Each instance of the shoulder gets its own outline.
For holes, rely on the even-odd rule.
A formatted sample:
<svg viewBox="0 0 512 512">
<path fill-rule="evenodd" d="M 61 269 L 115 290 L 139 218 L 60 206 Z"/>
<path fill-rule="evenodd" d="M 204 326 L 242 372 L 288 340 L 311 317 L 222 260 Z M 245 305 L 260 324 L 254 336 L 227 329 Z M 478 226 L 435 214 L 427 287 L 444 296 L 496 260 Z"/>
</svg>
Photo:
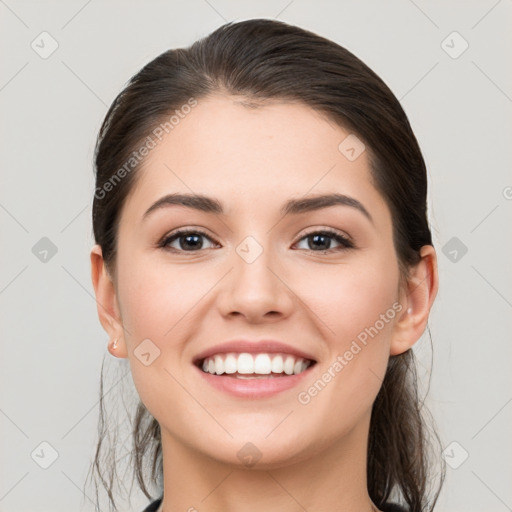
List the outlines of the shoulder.
<svg viewBox="0 0 512 512">
<path fill-rule="evenodd" d="M 162 497 L 158 499 L 149 504 L 148 507 L 143 510 L 143 512 L 156 512 L 158 509 L 161 503 L 162 499 Z"/>
<path fill-rule="evenodd" d="M 382 512 L 408 512 L 408 510 L 401 506 L 396 504 L 390 503 L 389 504 L 383 505 L 381 508 Z"/>
<path fill-rule="evenodd" d="M 382 512 L 407 512 L 407 510 L 401 506 L 396 504 L 391 503 L 381 507 Z M 161 503 L 162 499 L 161 497 L 150 504 L 145 508 L 143 512 L 156 512 Z"/>
</svg>

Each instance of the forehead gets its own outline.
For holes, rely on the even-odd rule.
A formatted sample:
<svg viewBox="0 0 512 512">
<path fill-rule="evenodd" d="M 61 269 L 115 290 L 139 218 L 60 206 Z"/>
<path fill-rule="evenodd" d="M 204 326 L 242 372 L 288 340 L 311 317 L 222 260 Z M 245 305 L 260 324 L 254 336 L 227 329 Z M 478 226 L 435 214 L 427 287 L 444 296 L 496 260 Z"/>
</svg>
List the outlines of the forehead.
<svg viewBox="0 0 512 512">
<path fill-rule="evenodd" d="M 337 192 L 365 199 L 379 215 L 378 209 L 386 208 L 383 199 L 373 185 L 366 151 L 350 161 L 340 149 L 340 144 L 352 134 L 308 106 L 298 103 L 270 102 L 257 106 L 246 106 L 243 98 L 217 95 L 200 100 L 150 152 L 137 172 L 139 178 L 125 205 L 126 209 L 142 209 L 166 193 L 177 192 L 205 194 L 221 198 L 228 209 L 250 208 L 256 212 L 263 202 L 268 209 L 273 199 L 278 207 L 291 196 Z"/>
</svg>

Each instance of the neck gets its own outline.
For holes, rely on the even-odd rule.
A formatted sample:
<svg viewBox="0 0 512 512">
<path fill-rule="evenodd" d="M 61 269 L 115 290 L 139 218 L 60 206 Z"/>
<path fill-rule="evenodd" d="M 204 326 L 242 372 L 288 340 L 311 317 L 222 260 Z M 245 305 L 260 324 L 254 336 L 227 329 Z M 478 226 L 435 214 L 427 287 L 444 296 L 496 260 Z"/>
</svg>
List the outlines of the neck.
<svg viewBox="0 0 512 512">
<path fill-rule="evenodd" d="M 365 428 L 355 428 L 338 442 L 300 462 L 267 469 L 248 468 L 226 464 L 191 449 L 162 429 L 162 441 L 164 484 L 164 499 L 158 512 L 186 511 L 191 512 L 254 512 L 264 510 L 268 512 L 303 512 L 310 509 L 319 512 L 370 512 L 378 510 L 372 504 L 367 491 L 366 469 L 367 441 L 369 417 L 365 421 Z"/>
</svg>

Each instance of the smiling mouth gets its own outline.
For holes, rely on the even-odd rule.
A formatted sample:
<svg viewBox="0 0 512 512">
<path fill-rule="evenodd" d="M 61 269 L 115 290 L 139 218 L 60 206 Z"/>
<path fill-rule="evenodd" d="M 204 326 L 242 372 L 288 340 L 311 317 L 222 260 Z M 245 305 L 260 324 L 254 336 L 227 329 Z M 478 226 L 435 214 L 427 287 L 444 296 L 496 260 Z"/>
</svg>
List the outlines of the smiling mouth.
<svg viewBox="0 0 512 512">
<path fill-rule="evenodd" d="M 305 371 L 316 363 L 316 361 L 302 358 L 290 354 L 280 353 L 263 353 L 253 354 L 244 352 L 240 353 L 233 353 L 227 353 L 217 354 L 194 362 L 203 372 L 211 375 L 229 377 L 240 379 L 263 379 L 285 377 L 293 375 L 297 375 Z"/>
</svg>

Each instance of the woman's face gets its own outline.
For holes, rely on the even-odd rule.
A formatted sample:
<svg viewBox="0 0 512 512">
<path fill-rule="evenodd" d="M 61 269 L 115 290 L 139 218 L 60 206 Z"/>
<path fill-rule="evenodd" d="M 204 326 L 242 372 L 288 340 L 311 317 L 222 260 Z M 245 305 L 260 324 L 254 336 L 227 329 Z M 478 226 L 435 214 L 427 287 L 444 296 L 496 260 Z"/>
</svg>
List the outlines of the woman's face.
<svg viewBox="0 0 512 512">
<path fill-rule="evenodd" d="M 384 199 L 372 184 L 367 153 L 354 136 L 302 104 L 271 103 L 253 109 L 240 103 L 241 98 L 220 95 L 202 99 L 150 152 L 140 169 L 137 183 L 125 202 L 120 220 L 116 269 L 116 301 L 134 381 L 143 403 L 160 424 L 163 444 L 186 447 L 195 453 L 229 463 L 259 462 L 261 467 L 285 465 L 343 445 L 344 440 L 367 429 L 372 404 L 381 386 L 394 338 L 395 325 L 407 303 L 399 288 L 399 268 L 392 237 L 392 219 Z M 302 355 L 315 362 L 303 372 L 293 375 L 281 374 L 278 353 L 286 369 L 288 356 Z M 208 197 L 208 201 L 196 202 L 197 208 L 167 202 L 149 211 L 154 204 L 168 194 Z M 208 375 L 200 368 L 204 354 L 212 355 L 211 370 L 215 372 L 215 355 L 220 366 L 245 375 Z M 338 203 L 307 202 L 315 197 L 336 194 L 346 200 Z M 274 369 L 273 377 L 249 378 L 251 360 L 261 373 Z M 221 346 L 239 340 L 249 342 L 249 346 Z M 168 240 L 178 228 L 191 232 Z M 300 372 L 304 366 L 293 359 L 294 368 Z M 270 339 L 286 346 L 266 344 Z"/>
</svg>

